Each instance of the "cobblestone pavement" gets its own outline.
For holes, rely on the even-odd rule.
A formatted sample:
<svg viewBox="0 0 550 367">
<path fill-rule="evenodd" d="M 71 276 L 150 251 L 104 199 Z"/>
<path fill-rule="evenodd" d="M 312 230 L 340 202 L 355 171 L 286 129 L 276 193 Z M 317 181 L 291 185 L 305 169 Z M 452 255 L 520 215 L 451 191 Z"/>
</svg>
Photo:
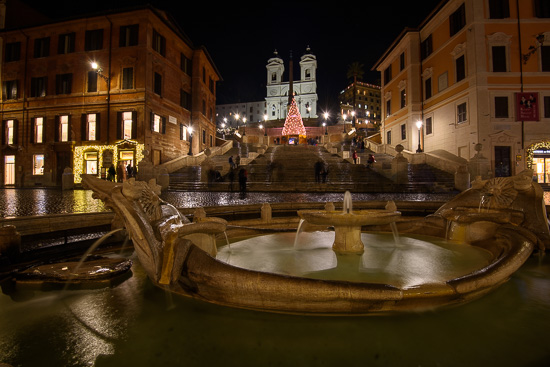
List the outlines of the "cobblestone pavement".
<svg viewBox="0 0 550 367">
<path fill-rule="evenodd" d="M 91 190 L 69 190 L 34 188 L 24 189 L 2 188 L 0 192 L 0 212 L 3 217 L 9 217 L 54 214 L 95 212 L 109 211 L 101 200 L 93 199 Z M 192 192 L 168 191 L 162 193 L 161 198 L 179 208 L 187 208 L 217 206 L 224 206 L 263 203 L 292 202 L 343 202 L 343 193 L 294 193 L 248 192 L 244 196 L 236 192 Z M 351 193 L 354 201 L 382 200 L 431 201 L 447 201 L 455 195 L 444 193 L 438 194 L 413 193 Z"/>
</svg>

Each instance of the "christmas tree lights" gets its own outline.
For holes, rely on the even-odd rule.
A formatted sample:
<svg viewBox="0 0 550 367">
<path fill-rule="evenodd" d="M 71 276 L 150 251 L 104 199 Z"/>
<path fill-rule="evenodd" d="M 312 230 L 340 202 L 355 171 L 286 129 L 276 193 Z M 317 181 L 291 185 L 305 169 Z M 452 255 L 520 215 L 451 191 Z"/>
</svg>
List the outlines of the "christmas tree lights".
<svg viewBox="0 0 550 367">
<path fill-rule="evenodd" d="M 302 118 L 298 110 L 295 99 L 293 98 L 288 112 L 282 132 L 282 136 L 297 135 L 305 137 L 306 135 L 306 130 L 303 124 Z"/>
</svg>

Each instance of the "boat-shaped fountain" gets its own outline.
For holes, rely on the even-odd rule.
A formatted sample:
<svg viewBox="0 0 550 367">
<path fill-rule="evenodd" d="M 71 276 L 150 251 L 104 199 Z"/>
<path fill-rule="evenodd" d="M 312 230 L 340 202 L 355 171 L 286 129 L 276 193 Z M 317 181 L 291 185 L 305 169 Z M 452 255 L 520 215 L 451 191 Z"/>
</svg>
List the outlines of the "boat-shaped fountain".
<svg viewBox="0 0 550 367">
<path fill-rule="evenodd" d="M 332 279 L 319 279 L 237 267 L 216 258 L 217 250 L 213 239 L 223 236 L 227 222 L 219 218 L 205 218 L 191 222 L 181 215 L 175 207 L 159 199 L 159 187 L 154 184 L 129 180 L 121 185 L 87 177 L 83 182 L 122 218 L 140 261 L 152 282 L 167 290 L 208 302 L 234 307 L 273 312 L 326 315 L 361 315 L 381 312 L 414 311 L 459 304 L 478 298 L 502 284 L 519 268 L 535 249 L 543 251 L 550 243 L 548 224 L 540 186 L 532 181 L 529 170 L 515 177 L 475 182 L 472 188 L 460 194 L 432 215 L 415 220 L 399 220 L 399 213 L 394 207 L 367 213 L 348 211 L 333 213 L 329 211 L 297 212 L 301 218 L 319 227 L 334 227 L 334 251 L 356 259 L 366 248 L 360 238 L 367 232 L 387 231 L 391 223 L 405 236 L 426 235 L 441 240 L 450 238 L 457 243 L 462 232 L 459 245 L 480 249 L 488 253 L 488 260 L 483 266 L 449 278 L 405 285 Z M 491 209 L 480 214 L 480 204 L 484 197 L 491 197 Z M 370 221 L 364 222 L 362 217 L 371 217 Z"/>
</svg>

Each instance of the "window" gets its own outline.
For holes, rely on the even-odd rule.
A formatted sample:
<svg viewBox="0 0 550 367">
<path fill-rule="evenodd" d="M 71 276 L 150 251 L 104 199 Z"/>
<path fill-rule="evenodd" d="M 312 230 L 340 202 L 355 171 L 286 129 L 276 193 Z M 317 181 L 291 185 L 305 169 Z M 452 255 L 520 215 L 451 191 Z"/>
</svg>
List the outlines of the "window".
<svg viewBox="0 0 550 367">
<path fill-rule="evenodd" d="M 424 59 L 428 57 L 433 51 L 432 40 L 432 35 L 430 34 L 425 40 L 421 42 L 421 58 Z"/>
<path fill-rule="evenodd" d="M 7 43 L 5 46 L 5 62 L 8 62 L 19 61 L 20 58 L 21 44 L 20 42 L 14 42 L 12 43 Z"/>
<path fill-rule="evenodd" d="M 433 118 L 431 117 L 427 117 L 425 121 L 425 134 L 427 135 L 431 135 L 433 132 Z"/>
<path fill-rule="evenodd" d="M 192 66 L 191 59 L 187 58 L 183 53 L 181 53 L 180 58 L 180 69 L 188 75 L 191 75 L 192 71 Z"/>
<path fill-rule="evenodd" d="M 130 111 L 126 112 L 119 112 L 118 114 L 117 135 L 119 139 L 133 139 L 135 136 L 137 128 L 137 113 L 134 111 Z"/>
<path fill-rule="evenodd" d="M 501 19 L 508 18 L 510 17 L 509 6 L 509 0 L 489 0 L 489 9 L 490 19 Z"/>
<path fill-rule="evenodd" d="M 386 102 L 386 115 L 388 118 L 391 114 L 391 101 L 389 98 Z"/>
<path fill-rule="evenodd" d="M 402 124 L 401 127 L 401 140 L 406 140 L 406 124 Z"/>
<path fill-rule="evenodd" d="M 403 88 L 400 92 L 400 108 L 404 108 L 406 105 L 406 90 L 404 89 Z"/>
<path fill-rule="evenodd" d="M 425 98 L 426 100 L 432 97 L 432 80 L 431 78 L 427 78 L 424 82 L 424 90 Z"/>
<path fill-rule="evenodd" d="M 165 38 L 161 35 L 155 30 L 153 30 L 153 34 L 152 45 L 153 50 L 157 52 L 163 56 L 165 56 L 165 52 L 166 42 Z"/>
<path fill-rule="evenodd" d="M 46 96 L 47 92 L 47 77 L 34 77 L 32 78 L 31 79 L 31 87 L 30 96 L 33 97 L 42 97 Z"/>
<path fill-rule="evenodd" d="M 391 144 L 391 131 L 387 131 L 386 136 L 386 142 L 387 144 Z"/>
<path fill-rule="evenodd" d="M 405 66 L 405 54 L 404 52 L 400 54 L 400 71 L 404 70 Z"/>
<path fill-rule="evenodd" d="M 98 86 L 97 82 L 98 80 L 98 76 L 96 71 L 88 71 L 88 79 L 87 92 L 97 92 L 98 90 L 97 86 Z"/>
<path fill-rule="evenodd" d="M 506 51 L 506 46 L 493 46 L 491 47 L 492 57 L 492 71 L 495 72 L 505 72 L 509 70 L 507 70 Z"/>
<path fill-rule="evenodd" d="M 166 121 L 165 117 L 160 116 L 156 114 L 152 113 L 151 116 L 151 130 L 155 132 L 165 134 L 166 128 Z"/>
<path fill-rule="evenodd" d="M 4 99 L 7 100 L 17 99 L 18 91 L 18 81 L 16 80 L 10 80 L 12 81 L 8 81 L 4 82 L 4 92 L 3 90 Z"/>
<path fill-rule="evenodd" d="M 544 118 L 550 118 L 550 96 L 544 96 L 543 102 L 544 104 Z"/>
<path fill-rule="evenodd" d="M 162 96 L 162 76 L 158 73 L 155 72 L 154 75 L 154 93 L 160 96 Z"/>
<path fill-rule="evenodd" d="M 190 109 L 190 94 L 185 91 L 182 89 L 180 89 L 180 106 L 188 110 Z"/>
<path fill-rule="evenodd" d="M 66 54 L 73 53 L 75 50 L 75 33 L 66 33 L 68 34 L 63 34 L 59 35 L 58 42 L 58 54 Z"/>
<path fill-rule="evenodd" d="M 120 27 L 119 43 L 119 47 L 124 47 L 135 46 L 138 44 L 139 24 L 123 26 Z"/>
<path fill-rule="evenodd" d="M 17 121 L 15 120 L 8 120 L 4 123 L 5 128 L 4 133 L 4 140 L 6 144 L 11 145 L 17 144 Z"/>
<path fill-rule="evenodd" d="M 34 58 L 38 58 L 45 57 L 49 56 L 50 46 L 50 37 L 43 37 L 45 38 L 41 38 L 35 39 L 34 44 Z"/>
<path fill-rule="evenodd" d="M 389 65 L 384 71 L 384 83 L 387 84 L 392 78 L 392 72 L 391 65 Z"/>
<path fill-rule="evenodd" d="M 464 79 L 466 75 L 465 64 L 465 59 L 464 55 L 460 55 L 462 56 L 457 57 L 455 61 L 456 75 L 456 82 L 458 82 Z"/>
<path fill-rule="evenodd" d="M 550 1 L 546 0 L 536 0 L 534 1 L 535 11 L 535 16 L 539 18 L 550 18 Z"/>
<path fill-rule="evenodd" d="M 58 124 L 56 134 L 57 132 L 57 139 L 55 139 L 59 142 L 68 142 L 69 140 L 70 133 L 69 128 L 69 115 L 59 115 L 61 116 L 57 116 L 57 120 Z"/>
<path fill-rule="evenodd" d="M 81 122 L 82 123 L 81 128 L 82 128 L 81 132 L 82 140 L 89 141 L 94 141 L 99 140 L 100 124 L 100 113 L 91 113 L 89 114 L 83 114 Z"/>
<path fill-rule="evenodd" d="M 44 118 L 42 117 L 35 117 L 32 121 L 32 128 L 31 132 L 32 136 L 31 137 L 31 141 L 36 144 L 39 144 L 44 142 L 43 138 L 44 128 Z"/>
<path fill-rule="evenodd" d="M 466 24 L 465 13 L 465 7 L 464 3 L 449 17 L 450 27 L 450 36 L 452 36 L 459 32 L 465 25 Z"/>
<path fill-rule="evenodd" d="M 97 175 L 98 171 L 98 152 L 96 151 L 90 151 L 88 152 L 84 152 L 85 170 L 85 174 Z"/>
<path fill-rule="evenodd" d="M 184 140 L 183 141 L 187 140 L 187 127 L 185 125 L 181 124 L 180 125 L 180 140 Z"/>
<path fill-rule="evenodd" d="M 508 108 L 508 97 L 504 96 L 497 96 L 494 98 L 495 118 L 507 118 L 509 117 Z"/>
<path fill-rule="evenodd" d="M 69 94 L 71 93 L 72 81 L 72 74 L 68 73 L 70 74 L 60 74 L 56 75 L 56 94 L 60 95 L 61 94 Z"/>
<path fill-rule="evenodd" d="M 134 78 L 133 71 L 134 71 L 133 67 L 126 67 L 128 68 L 123 68 L 122 73 L 122 89 L 134 89 Z"/>
<path fill-rule="evenodd" d="M 467 121 L 467 105 L 466 103 L 462 103 L 457 105 L 457 123 L 459 124 L 463 123 Z"/>
<path fill-rule="evenodd" d="M 202 143 L 205 144 L 206 144 L 206 130 L 202 130 Z"/>
<path fill-rule="evenodd" d="M 90 51 L 99 50 L 103 48 L 103 29 L 98 29 L 96 30 L 90 30 L 86 31 L 85 36 L 85 51 Z"/>
<path fill-rule="evenodd" d="M 36 154 L 38 155 L 33 155 L 33 175 L 43 175 L 44 173 L 44 155 L 42 154 Z"/>
<path fill-rule="evenodd" d="M 550 46 L 541 46 L 540 48 L 541 62 L 541 67 L 543 72 L 547 72 L 550 71 Z"/>
</svg>

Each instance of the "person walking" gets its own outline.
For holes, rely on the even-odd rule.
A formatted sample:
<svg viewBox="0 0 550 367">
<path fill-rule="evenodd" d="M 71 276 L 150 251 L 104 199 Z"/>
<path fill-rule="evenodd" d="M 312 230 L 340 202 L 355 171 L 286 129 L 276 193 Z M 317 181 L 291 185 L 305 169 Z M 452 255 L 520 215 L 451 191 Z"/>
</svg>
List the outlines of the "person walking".
<svg viewBox="0 0 550 367">
<path fill-rule="evenodd" d="M 107 179 L 110 181 L 114 182 L 115 180 L 116 172 L 115 168 L 113 164 L 112 163 L 108 170 L 108 174 Z"/>
<path fill-rule="evenodd" d="M 247 172 L 245 168 L 244 167 L 240 169 L 238 174 L 239 178 L 239 186 L 241 194 L 245 194 L 246 192 L 247 176 Z"/>
<path fill-rule="evenodd" d="M 240 165 L 241 158 L 240 155 L 237 155 L 235 163 L 235 168 L 238 168 Z"/>
<path fill-rule="evenodd" d="M 314 166 L 315 174 L 315 181 L 316 183 L 320 183 L 321 181 L 321 174 L 323 170 L 323 165 L 322 161 L 318 160 L 315 164 Z"/>
<path fill-rule="evenodd" d="M 352 155 L 354 162 L 354 164 L 357 164 L 357 161 L 358 155 L 356 150 L 353 151 L 353 157 Z"/>
<path fill-rule="evenodd" d="M 230 169 L 236 168 L 234 166 L 233 156 L 231 155 L 228 160 L 230 167 Z"/>
</svg>

